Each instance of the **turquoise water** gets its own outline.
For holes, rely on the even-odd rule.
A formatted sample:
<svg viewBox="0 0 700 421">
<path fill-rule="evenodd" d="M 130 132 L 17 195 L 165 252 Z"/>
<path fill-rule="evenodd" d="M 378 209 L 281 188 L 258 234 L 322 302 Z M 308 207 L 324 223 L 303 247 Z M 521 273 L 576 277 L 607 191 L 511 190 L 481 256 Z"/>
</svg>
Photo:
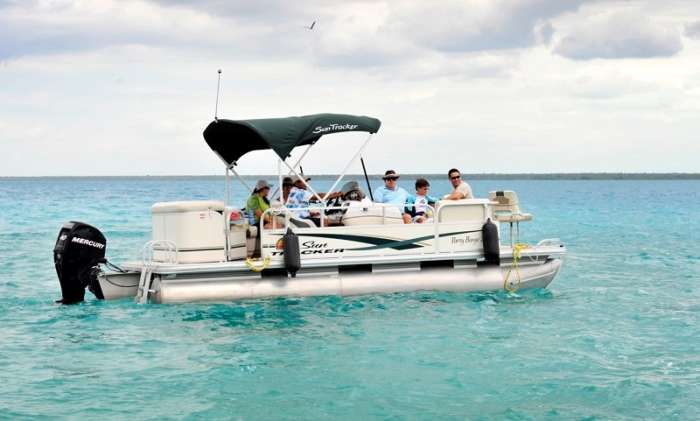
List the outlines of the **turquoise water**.
<svg viewBox="0 0 700 421">
<path fill-rule="evenodd" d="M 535 214 L 535 222 L 524 227 L 524 239 L 531 242 L 548 237 L 560 237 L 570 249 L 563 271 L 548 290 L 514 294 L 496 293 L 461 294 L 424 293 L 377 296 L 260 300 L 226 304 L 136 305 L 129 300 L 103 302 L 91 299 L 78 306 L 59 306 L 52 302 L 61 296 L 52 261 L 52 247 L 61 224 L 73 218 L 97 225 L 108 237 L 108 257 L 117 262 L 136 257 L 140 245 L 150 237 L 150 205 L 155 201 L 220 198 L 224 185 L 216 179 L 0 179 L 0 418 L 158 419 L 163 418 L 310 419 L 327 418 L 350 419 L 700 419 L 700 220 L 700 181 L 612 181 L 480 180 L 470 183 L 480 197 L 495 188 L 512 188 L 519 193 L 524 209 Z M 447 180 L 432 179 L 434 194 L 447 191 Z M 329 187 L 329 180 L 320 180 L 320 189 Z"/>
</svg>

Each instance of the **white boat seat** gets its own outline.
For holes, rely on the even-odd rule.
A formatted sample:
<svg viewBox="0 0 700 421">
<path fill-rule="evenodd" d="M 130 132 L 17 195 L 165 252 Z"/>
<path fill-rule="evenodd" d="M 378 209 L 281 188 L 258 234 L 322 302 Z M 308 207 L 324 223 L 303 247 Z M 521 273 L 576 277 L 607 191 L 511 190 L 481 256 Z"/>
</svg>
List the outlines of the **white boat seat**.
<svg viewBox="0 0 700 421">
<path fill-rule="evenodd" d="M 160 202 L 152 205 L 152 238 L 154 242 L 174 244 L 177 249 L 177 263 L 195 263 L 218 262 L 244 258 L 246 251 L 245 244 L 246 240 L 245 225 L 230 225 L 227 234 L 222 229 L 222 223 L 228 220 L 228 214 L 224 214 L 224 203 L 220 201 L 195 201 Z M 153 255 L 153 261 L 170 261 L 167 251 L 155 248 Z M 226 234 L 228 238 L 229 250 L 227 257 L 226 248 Z"/>
<path fill-rule="evenodd" d="M 344 226 L 370 225 L 403 224 L 403 220 L 401 212 L 398 207 L 390 206 L 383 206 L 377 205 L 375 206 L 352 206 L 347 209 L 341 220 Z"/>
<path fill-rule="evenodd" d="M 436 203 L 436 209 L 438 217 L 438 222 L 476 221 L 483 222 L 489 217 L 488 206 L 491 202 L 487 199 L 461 199 L 457 200 L 441 200 Z"/>
</svg>

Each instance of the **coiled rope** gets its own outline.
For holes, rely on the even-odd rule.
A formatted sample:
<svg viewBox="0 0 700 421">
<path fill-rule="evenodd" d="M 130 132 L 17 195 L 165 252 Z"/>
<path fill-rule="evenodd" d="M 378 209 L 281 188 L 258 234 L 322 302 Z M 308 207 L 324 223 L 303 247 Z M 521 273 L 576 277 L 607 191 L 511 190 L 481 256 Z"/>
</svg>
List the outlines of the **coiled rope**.
<svg viewBox="0 0 700 421">
<path fill-rule="evenodd" d="M 246 264 L 251 271 L 256 272 L 260 272 L 267 268 L 269 265 L 271 260 L 272 259 L 268 256 L 263 259 L 262 260 L 262 264 L 258 265 L 254 264 L 261 261 L 258 259 L 246 258 Z"/>
<path fill-rule="evenodd" d="M 521 256 L 521 251 L 529 247 L 529 245 L 525 243 L 516 243 L 513 248 L 513 253 L 512 264 L 506 273 L 503 286 L 505 290 L 511 293 L 517 291 L 520 287 L 522 281 L 520 272 L 519 267 L 519 263 Z M 514 271 L 517 278 L 517 282 L 509 282 L 509 278 Z"/>
</svg>

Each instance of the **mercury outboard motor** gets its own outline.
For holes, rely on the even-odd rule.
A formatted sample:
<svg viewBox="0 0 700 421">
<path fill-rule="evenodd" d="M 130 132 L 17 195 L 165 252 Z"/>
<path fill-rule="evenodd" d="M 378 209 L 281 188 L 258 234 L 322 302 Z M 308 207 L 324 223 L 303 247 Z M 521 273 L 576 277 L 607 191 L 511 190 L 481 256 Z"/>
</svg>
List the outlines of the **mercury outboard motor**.
<svg viewBox="0 0 700 421">
<path fill-rule="evenodd" d="M 490 217 L 483 226 L 482 229 L 482 237 L 485 261 L 489 264 L 500 265 L 500 251 L 498 234 L 498 230 L 495 224 L 492 223 Z"/>
<path fill-rule="evenodd" d="M 62 292 L 62 299 L 57 302 L 64 304 L 71 304 L 83 301 L 86 287 L 99 299 L 104 299 L 97 277 L 99 270 L 98 264 L 105 262 L 106 238 L 99 230 L 87 224 L 72 221 L 63 225 L 59 233 L 54 249 L 54 261 Z"/>
</svg>

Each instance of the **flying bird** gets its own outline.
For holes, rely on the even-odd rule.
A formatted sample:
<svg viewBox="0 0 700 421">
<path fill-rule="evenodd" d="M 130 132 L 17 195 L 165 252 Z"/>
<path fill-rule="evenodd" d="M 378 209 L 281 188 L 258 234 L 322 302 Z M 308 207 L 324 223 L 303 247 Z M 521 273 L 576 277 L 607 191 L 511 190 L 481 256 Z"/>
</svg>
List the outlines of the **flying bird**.
<svg viewBox="0 0 700 421">
<path fill-rule="evenodd" d="M 309 30 L 313 30 L 314 27 L 316 23 L 316 21 L 313 21 L 311 25 L 309 26 L 305 26 L 303 27 Z"/>
</svg>

